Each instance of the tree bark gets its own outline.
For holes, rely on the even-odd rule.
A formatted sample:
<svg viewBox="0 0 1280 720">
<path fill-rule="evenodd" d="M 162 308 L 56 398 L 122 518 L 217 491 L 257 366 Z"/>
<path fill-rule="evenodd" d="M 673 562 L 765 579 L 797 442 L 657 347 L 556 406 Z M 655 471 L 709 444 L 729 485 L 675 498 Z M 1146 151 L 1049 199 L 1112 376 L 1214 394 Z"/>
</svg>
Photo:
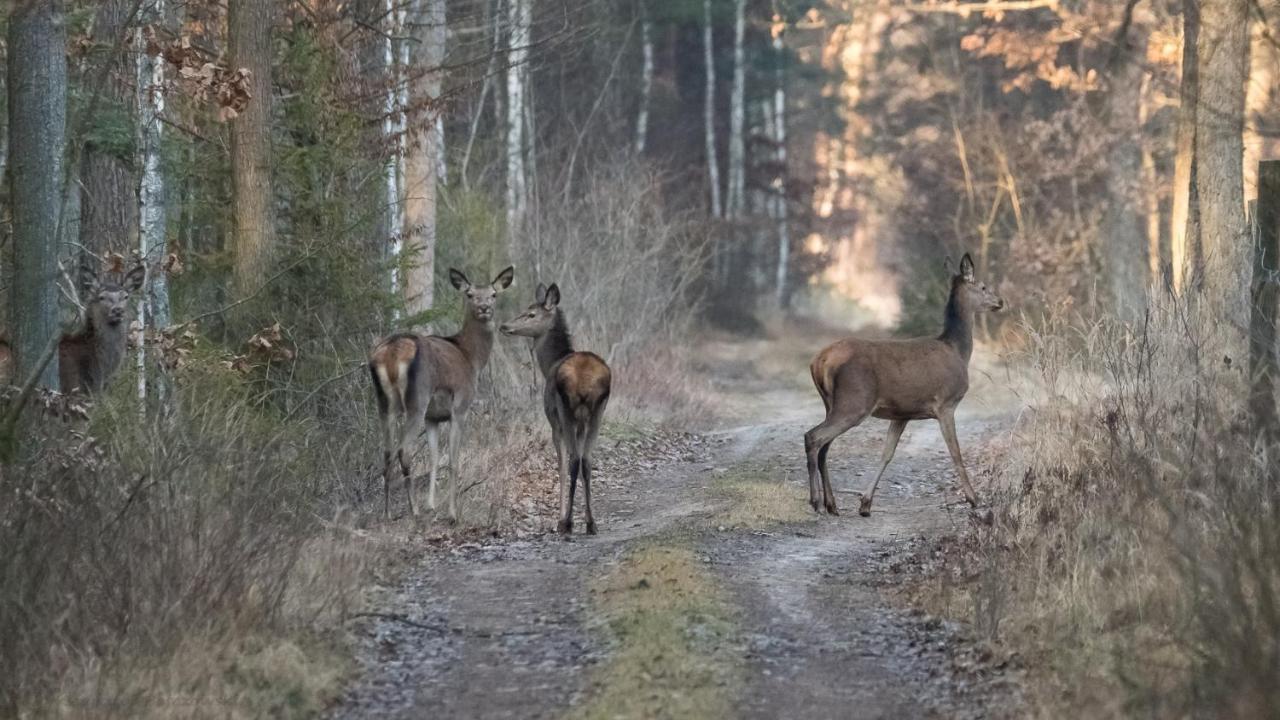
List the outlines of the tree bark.
<svg viewBox="0 0 1280 720">
<path fill-rule="evenodd" d="M 249 82 L 251 99 L 242 113 L 231 122 L 231 142 L 232 197 L 234 209 L 233 245 L 233 266 L 235 294 L 244 298 L 260 289 L 272 260 L 275 247 L 274 202 L 271 175 L 272 48 L 271 35 L 275 3 L 256 0 L 228 0 L 228 51 L 230 67 L 248 69 L 252 73 Z"/>
<path fill-rule="evenodd" d="M 710 191 L 711 213 L 713 218 L 723 217 L 723 211 L 720 190 L 719 166 L 715 120 L 715 95 L 716 79 L 713 29 L 712 0 L 704 0 L 704 60 L 706 84 L 704 110 L 704 130 Z"/>
<path fill-rule="evenodd" d="M 1258 193 L 1256 226 L 1252 256 L 1250 337 L 1250 406 L 1255 436 L 1261 435 L 1269 444 L 1280 440 L 1280 429 L 1274 388 L 1278 369 L 1276 349 L 1279 281 L 1276 276 L 1280 269 L 1280 161 L 1262 162 L 1258 175 Z"/>
<path fill-rule="evenodd" d="M 1140 27 L 1132 27 L 1127 37 L 1120 39 L 1112 57 L 1104 108 L 1108 124 L 1116 142 L 1109 156 L 1106 185 L 1109 201 L 1103 216 L 1102 239 L 1109 289 L 1115 314 L 1124 321 L 1133 323 L 1141 319 L 1146 306 L 1146 291 L 1149 274 L 1147 254 L 1147 240 L 1142 214 L 1134 210 L 1143 206 L 1141 198 L 1143 187 L 1140 115 L 1142 102 L 1142 87 L 1145 71 L 1139 60 L 1145 56 L 1146 30 Z"/>
<path fill-rule="evenodd" d="M 1248 37 L 1248 0 L 1200 0 L 1200 31 L 1197 46 L 1199 69 L 1198 106 L 1196 116 L 1196 188 L 1199 201 L 1201 235 L 1205 250 L 1207 278 L 1223 313 L 1239 329 L 1248 325 L 1249 247 L 1245 223 L 1243 177 L 1243 138 L 1245 97 L 1249 50 Z"/>
<path fill-rule="evenodd" d="M 164 80 L 164 60 L 140 51 L 136 64 L 136 91 L 137 123 L 136 128 L 137 164 L 141 171 L 136 188 L 136 200 L 139 218 L 138 250 L 147 267 L 146 282 L 137 303 L 137 317 L 144 329 L 160 329 L 170 326 L 170 313 L 167 275 L 163 268 L 168 253 L 166 231 L 167 214 L 164 177 L 161 168 L 162 119 L 165 109 Z M 146 345 L 139 342 L 137 358 L 139 400 L 145 401 L 147 392 Z M 156 0 L 142 14 L 142 25 L 163 21 L 164 0 Z M 143 29 L 136 30 L 135 48 L 145 47 Z"/>
<path fill-rule="evenodd" d="M 128 256 L 137 237 L 139 217 L 138 180 L 133 157 L 128 156 L 127 146 L 93 141 L 94 137 L 119 137 L 118 128 L 102 127 L 108 123 L 118 123 L 122 128 L 136 125 L 134 84 L 136 67 L 123 52 L 119 57 L 102 59 L 110 64 L 102 92 L 103 111 L 89 121 L 98 125 L 100 132 L 92 133 L 84 148 L 80 170 L 80 190 L 78 243 L 99 256 L 112 252 Z M 93 26 L 95 48 L 104 54 L 109 53 L 121 34 L 130 30 L 125 27 L 132 3 L 127 0 L 107 0 L 98 7 Z"/>
<path fill-rule="evenodd" d="M 442 156 L 442 142 L 437 104 L 442 88 L 440 69 L 445 59 L 446 27 L 445 0 L 415 0 L 411 12 L 416 49 L 412 71 L 409 134 L 405 166 L 405 227 L 404 262 L 405 282 L 403 295 L 407 311 L 412 317 L 433 307 L 434 258 L 436 246 L 436 219 L 438 164 Z"/>
<path fill-rule="evenodd" d="M 637 116 L 635 145 L 637 154 L 643 154 L 646 148 L 652 84 L 654 69 L 654 55 L 652 35 L 652 21 L 648 10 L 647 3 L 642 0 L 640 4 L 641 20 L 641 43 L 642 63 L 640 85 L 640 98 Z"/>
<path fill-rule="evenodd" d="M 509 236 L 522 230 L 527 206 L 527 179 L 524 154 L 524 121 L 525 103 L 524 96 L 527 74 L 527 60 L 531 21 L 531 0 L 509 0 L 508 16 L 506 127 L 507 193 L 507 220 Z"/>
<path fill-rule="evenodd" d="M 1183 40 L 1180 89 L 1180 104 L 1177 112 L 1175 170 L 1170 225 L 1170 258 L 1174 292 L 1181 292 L 1187 284 L 1187 277 L 1198 277 L 1200 260 L 1199 204 L 1195 188 L 1196 137 L 1199 78 L 1198 48 L 1200 0 L 1183 0 Z"/>
<path fill-rule="evenodd" d="M 772 33 L 772 43 L 775 64 L 774 125 L 775 161 L 777 165 L 777 174 L 774 185 L 774 215 L 777 228 L 778 251 L 775 283 L 776 301 L 779 308 L 786 309 L 789 302 L 789 276 L 790 236 L 787 180 L 788 176 L 786 94 L 786 51 L 784 39 L 785 21 L 777 11 L 775 5 Z"/>
<path fill-rule="evenodd" d="M 60 241 L 53 230 L 59 227 L 65 141 L 67 77 L 65 28 L 61 3 L 54 0 L 30 0 L 13 4 L 8 27 L 8 97 L 14 274 L 11 286 L 10 310 L 12 315 L 10 340 L 14 363 L 14 378 L 28 377 L 60 332 L 57 315 L 57 259 Z M 57 366 L 50 362 L 36 380 L 41 386 L 58 389 Z"/>
<path fill-rule="evenodd" d="M 744 208 L 745 200 L 745 144 L 743 135 L 745 122 L 745 0 L 736 0 L 735 11 L 733 58 L 734 66 L 730 102 L 730 122 L 728 152 L 728 187 L 726 203 L 726 216 L 732 218 L 740 216 Z"/>
</svg>

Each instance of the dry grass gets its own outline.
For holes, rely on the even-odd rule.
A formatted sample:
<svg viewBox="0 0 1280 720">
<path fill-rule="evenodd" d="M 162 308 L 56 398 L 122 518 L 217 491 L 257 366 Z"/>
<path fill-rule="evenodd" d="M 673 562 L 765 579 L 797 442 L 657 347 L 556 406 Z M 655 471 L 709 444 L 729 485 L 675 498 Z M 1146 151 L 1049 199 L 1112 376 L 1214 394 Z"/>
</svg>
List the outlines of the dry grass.
<svg viewBox="0 0 1280 720">
<path fill-rule="evenodd" d="M 728 499 L 729 503 L 724 509 L 710 518 L 711 525 L 731 528 L 763 529 L 773 525 L 811 520 L 815 517 L 808 510 L 808 497 L 803 487 L 778 479 L 779 474 L 755 467 L 744 466 L 731 468 L 716 479 L 713 488 L 717 494 Z"/>
<path fill-rule="evenodd" d="M 660 545 L 635 550 L 592 588 L 596 614 L 615 645 L 607 664 L 592 674 L 590 700 L 571 715 L 580 718 L 730 718 L 735 685 L 740 682 L 730 645 L 733 629 L 712 578 L 692 552 L 680 546 Z"/>
<path fill-rule="evenodd" d="M 1085 327 L 1060 325 L 1032 333 L 1029 357 L 1039 377 L 1027 396 L 1038 398 L 995 470 L 1003 490 L 996 496 L 996 526 L 977 529 L 950 552 L 945 580 L 934 600 L 968 616 L 982 632 L 1019 645 L 1038 672 L 1042 711 L 1049 716 L 1084 710 L 1089 716 L 1257 717 L 1273 713 L 1280 703 L 1280 580 L 1276 449 L 1255 443 L 1246 414 L 1242 343 L 1211 309 L 1164 298 L 1144 325 L 1131 329 L 1106 321 Z"/>
</svg>

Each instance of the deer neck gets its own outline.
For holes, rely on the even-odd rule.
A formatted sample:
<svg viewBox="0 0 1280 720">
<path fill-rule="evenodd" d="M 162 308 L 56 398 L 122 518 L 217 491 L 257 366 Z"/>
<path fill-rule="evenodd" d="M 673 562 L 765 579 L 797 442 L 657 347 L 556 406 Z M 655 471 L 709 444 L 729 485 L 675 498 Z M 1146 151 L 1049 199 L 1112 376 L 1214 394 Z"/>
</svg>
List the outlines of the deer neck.
<svg viewBox="0 0 1280 720">
<path fill-rule="evenodd" d="M 89 319 L 80 336 L 86 349 L 88 366 L 98 383 L 104 383 L 118 368 L 125 353 L 127 342 L 127 327 L 124 323 L 114 326 L 107 325 L 101 326 Z"/>
<path fill-rule="evenodd" d="M 535 354 L 540 368 L 544 376 L 549 378 L 554 367 L 560 360 L 573 352 L 572 341 L 562 312 L 557 308 L 552 328 L 537 339 L 534 346 Z"/>
<path fill-rule="evenodd" d="M 493 331 L 492 324 L 479 321 L 468 312 L 460 331 L 455 337 L 455 341 L 470 361 L 476 373 L 487 364 L 492 350 L 493 342 Z"/>
<path fill-rule="evenodd" d="M 944 342 L 952 346 L 968 364 L 973 348 L 973 328 L 975 313 L 961 302 L 959 288 L 954 288 L 951 293 L 945 311 L 944 328 L 940 338 Z"/>
</svg>

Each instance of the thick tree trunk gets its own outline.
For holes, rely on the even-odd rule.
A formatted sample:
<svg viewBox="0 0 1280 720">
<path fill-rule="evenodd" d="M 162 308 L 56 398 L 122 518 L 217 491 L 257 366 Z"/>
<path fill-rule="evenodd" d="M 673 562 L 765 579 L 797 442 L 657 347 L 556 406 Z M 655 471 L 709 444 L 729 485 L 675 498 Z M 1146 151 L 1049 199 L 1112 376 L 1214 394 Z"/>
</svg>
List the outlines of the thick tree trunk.
<svg viewBox="0 0 1280 720">
<path fill-rule="evenodd" d="M 706 81 L 704 111 L 704 130 L 712 217 L 718 218 L 723 216 L 720 188 L 719 166 L 715 119 L 715 97 L 716 79 L 713 29 L 712 0 L 704 0 L 704 61 Z"/>
<path fill-rule="evenodd" d="M 432 307 L 433 297 L 434 258 L 436 246 L 436 219 L 438 164 L 442 156 L 442 142 L 437 104 L 442 90 L 440 69 L 445 59 L 446 25 L 445 0 L 415 0 L 411 10 L 412 31 L 416 47 L 411 73 L 411 106 L 414 110 L 408 121 L 409 133 L 405 163 L 405 261 L 403 265 L 405 274 L 404 301 L 409 315 L 417 315 Z"/>
<path fill-rule="evenodd" d="M 506 124 L 507 206 L 508 233 L 512 234 L 520 232 L 523 227 L 528 195 L 524 151 L 524 123 L 525 101 L 524 97 L 527 74 L 527 58 L 530 36 L 532 0 L 509 0 L 508 17 Z"/>
<path fill-rule="evenodd" d="M 1226 317 L 1238 328 L 1247 328 L 1250 256 L 1245 222 L 1243 176 L 1243 139 L 1245 96 L 1249 51 L 1248 36 L 1248 0 L 1200 0 L 1200 31 L 1197 47 L 1199 66 L 1198 109 L 1196 119 L 1196 187 L 1199 200 L 1202 241 L 1205 247 L 1207 279 L 1215 290 L 1214 295 Z"/>
<path fill-rule="evenodd" d="M 1183 40 L 1182 75 L 1180 83 L 1180 103 L 1177 114 L 1175 166 L 1170 228 L 1170 258 L 1174 291 L 1180 293 L 1187 284 L 1187 278 L 1199 276 L 1201 258 L 1199 220 L 1199 205 L 1195 187 L 1196 133 L 1196 121 L 1198 105 L 1199 69 L 1197 50 L 1199 31 L 1199 0 L 1183 0 Z"/>
<path fill-rule="evenodd" d="M 1110 69 L 1104 110 L 1112 133 L 1117 140 L 1109 156 L 1106 184 L 1109 202 L 1103 216 L 1102 241 L 1111 300 L 1115 314 L 1124 321 L 1135 322 L 1141 319 L 1146 306 L 1146 291 L 1149 275 L 1147 256 L 1147 240 L 1142 214 L 1137 210 L 1143 206 L 1141 128 L 1138 122 L 1141 111 L 1142 87 L 1145 70 L 1139 61 L 1145 54 L 1146 30 L 1135 26 L 1116 49 Z"/>
<path fill-rule="evenodd" d="M 730 124 L 728 146 L 728 188 L 726 202 L 726 215 L 731 218 L 740 216 L 744 208 L 745 198 L 745 143 L 743 134 L 745 122 L 745 0 L 736 0 L 735 9 L 734 40 L 733 52 L 734 66 L 730 102 Z"/>
<path fill-rule="evenodd" d="M 60 333 L 57 312 L 57 261 L 59 240 L 54 229 L 59 227 L 65 141 L 67 77 L 65 29 L 61 3 L 51 0 L 34 0 L 13 4 L 8 23 L 8 63 L 10 158 L 14 272 L 10 298 L 11 336 L 15 378 L 26 378 L 37 365 L 42 355 Z M 58 388 L 57 366 L 50 362 L 37 381 L 45 387 Z"/>
<path fill-rule="evenodd" d="M 118 143 L 114 145 L 86 142 L 81 161 L 78 243 L 89 251 L 100 256 L 112 252 L 127 256 L 132 252 L 138 231 L 139 213 L 136 166 L 127 145 Z M 136 66 L 123 52 L 119 57 L 102 59 L 110 63 L 105 86 L 101 88 L 102 111 L 89 122 L 119 124 L 126 127 L 135 123 L 136 96 L 134 89 Z M 129 31 L 125 26 L 133 3 L 128 0 L 107 0 L 99 6 L 94 20 L 93 31 L 96 51 L 109 54 L 122 33 Z M 96 133 L 100 137 L 119 137 L 117 132 Z"/>
<path fill-rule="evenodd" d="M 654 55 L 652 35 L 652 23 L 646 2 L 640 2 L 640 11 L 642 15 L 641 26 L 641 46 L 642 62 L 640 84 L 640 98 L 637 116 L 635 145 L 637 154 L 643 154 L 646 148 L 652 84 L 654 69 Z"/>
<path fill-rule="evenodd" d="M 272 57 L 271 36 L 275 3 L 255 0 L 228 0 L 228 50 L 230 67 L 249 69 L 251 99 L 242 113 L 231 122 L 231 142 L 232 197 L 234 209 L 233 246 L 233 269 L 236 296 L 244 297 L 260 289 L 273 256 L 275 244 L 274 205 L 271 176 L 271 127 L 272 93 L 271 68 Z"/>
</svg>

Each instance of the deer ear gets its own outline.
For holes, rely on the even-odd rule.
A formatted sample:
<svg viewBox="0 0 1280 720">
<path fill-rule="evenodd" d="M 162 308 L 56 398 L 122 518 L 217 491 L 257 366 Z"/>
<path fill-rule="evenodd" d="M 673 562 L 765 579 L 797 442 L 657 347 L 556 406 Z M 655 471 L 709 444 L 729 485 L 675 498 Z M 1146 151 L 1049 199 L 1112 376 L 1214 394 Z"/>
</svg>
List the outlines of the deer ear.
<svg viewBox="0 0 1280 720">
<path fill-rule="evenodd" d="M 548 310 L 552 310 L 556 308 L 560 302 L 561 297 L 558 285 L 553 283 L 547 290 L 545 299 L 543 303 L 544 308 Z"/>
<path fill-rule="evenodd" d="M 449 279 L 454 288 L 458 290 L 464 290 L 471 285 L 465 274 L 453 268 L 449 268 Z"/>
<path fill-rule="evenodd" d="M 125 290 L 131 293 L 136 292 L 143 287 L 146 276 L 146 266 L 140 263 L 128 272 L 124 278 L 122 283 Z"/>
<path fill-rule="evenodd" d="M 535 292 L 535 303 L 539 305 L 543 304 L 545 302 L 547 291 L 547 286 L 543 283 L 539 283 Z"/>
<path fill-rule="evenodd" d="M 492 285 L 495 291 L 505 290 L 512 284 L 514 275 L 514 266 L 509 266 L 493 279 Z"/>
<path fill-rule="evenodd" d="M 971 283 L 975 281 L 974 265 L 971 256 L 967 252 L 963 257 L 960 264 L 960 274 L 965 281 Z"/>
</svg>

